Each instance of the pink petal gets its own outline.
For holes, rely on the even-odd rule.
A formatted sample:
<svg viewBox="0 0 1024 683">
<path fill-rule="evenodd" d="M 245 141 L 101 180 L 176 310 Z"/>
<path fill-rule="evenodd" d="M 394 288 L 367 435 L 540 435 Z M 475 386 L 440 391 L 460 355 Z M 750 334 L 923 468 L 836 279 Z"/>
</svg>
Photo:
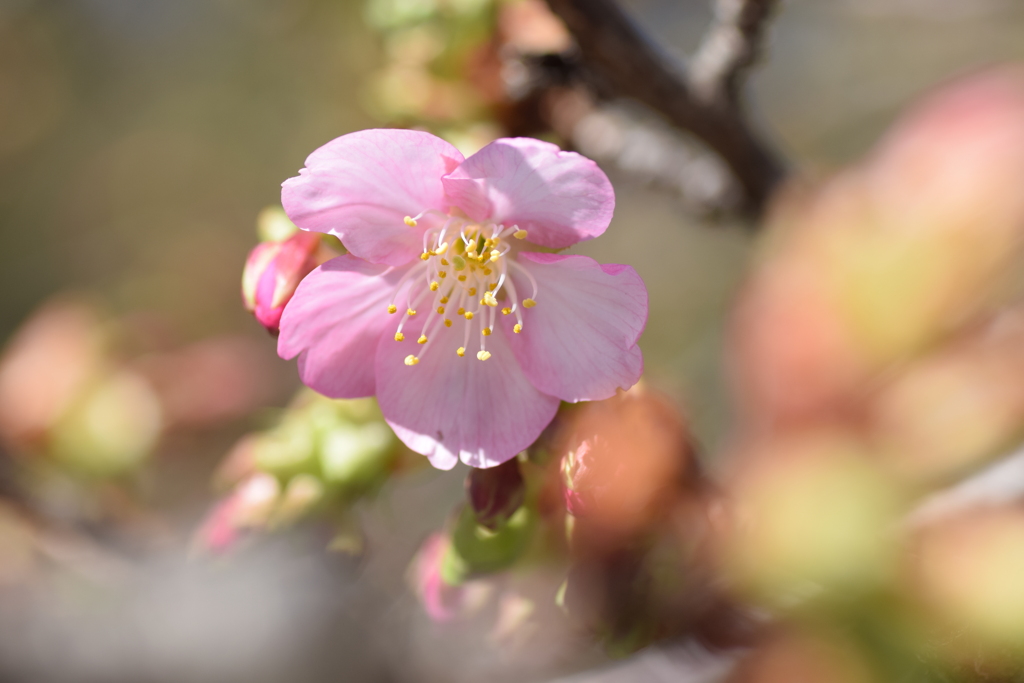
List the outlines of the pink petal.
<svg viewBox="0 0 1024 683">
<path fill-rule="evenodd" d="M 444 187 L 453 202 L 475 220 L 491 220 L 507 227 L 515 224 L 529 232 L 528 241 L 552 248 L 564 248 L 583 240 L 594 238 L 603 233 L 611 221 L 615 203 L 614 192 L 608 178 L 594 162 L 575 153 L 561 151 L 556 145 L 527 138 L 495 140 L 466 160 L 443 180 Z"/>
<path fill-rule="evenodd" d="M 586 256 L 546 254 L 523 252 L 518 261 L 538 282 L 538 291 L 536 307 L 523 310 L 523 331 L 513 335 L 514 316 L 501 316 L 513 351 L 529 380 L 541 391 L 566 401 L 599 400 L 613 396 L 618 388 L 627 389 L 637 382 L 643 371 L 643 359 L 637 342 L 646 324 L 648 312 L 648 297 L 645 285 L 633 268 L 623 265 L 603 265 Z M 533 288 L 525 277 L 513 275 L 520 298 L 529 296 Z"/>
<path fill-rule="evenodd" d="M 464 357 L 457 357 L 456 350 L 463 342 L 463 328 L 461 322 L 448 329 L 441 325 L 432 333 L 429 348 L 414 342 L 424 321 L 415 319 L 417 326 L 405 330 L 406 342 L 395 342 L 389 334 L 382 336 L 376 359 L 378 401 L 385 417 L 400 439 L 412 450 L 427 456 L 436 468 L 451 469 L 459 459 L 473 467 L 491 467 L 507 461 L 532 444 L 554 417 L 559 405 L 558 399 L 541 393 L 527 380 L 512 354 L 504 335 L 498 330 L 487 339 L 487 348 L 493 356 L 485 361 L 478 360 L 479 330 L 475 327 Z M 422 357 L 418 365 L 408 367 L 403 360 L 410 354 Z"/>
<path fill-rule="evenodd" d="M 431 222 L 429 218 L 416 228 L 407 227 L 403 219 L 428 209 L 447 210 L 441 178 L 463 160 L 461 153 L 448 143 L 430 134 L 417 131 L 385 129 L 360 131 L 339 137 L 313 152 L 298 176 L 284 182 L 282 192 L 282 203 L 291 220 L 302 229 L 337 235 L 350 252 L 374 263 L 402 265 L 421 253 L 423 227 Z"/>
<path fill-rule="evenodd" d="M 387 312 L 388 303 L 404 270 L 371 264 L 350 255 L 343 255 L 325 263 L 313 271 L 302 281 L 285 309 L 281 320 L 278 353 L 282 358 L 289 359 L 298 355 L 299 374 L 305 384 L 324 395 L 335 398 L 355 398 L 373 395 L 375 390 L 373 361 L 381 334 L 391 317 Z"/>
</svg>

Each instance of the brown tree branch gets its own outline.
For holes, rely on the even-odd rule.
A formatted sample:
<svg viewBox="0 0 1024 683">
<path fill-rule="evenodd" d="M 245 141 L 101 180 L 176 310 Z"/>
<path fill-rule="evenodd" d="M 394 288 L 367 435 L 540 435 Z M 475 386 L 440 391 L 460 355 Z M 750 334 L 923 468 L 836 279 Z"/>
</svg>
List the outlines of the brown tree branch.
<svg viewBox="0 0 1024 683">
<path fill-rule="evenodd" d="M 585 64 L 606 87 L 617 95 L 636 99 L 663 115 L 674 126 L 692 133 L 720 156 L 735 176 L 744 194 L 743 208 L 754 215 L 761 212 L 774 191 L 786 176 L 785 166 L 779 156 L 753 129 L 741 105 L 740 91 L 743 74 L 756 60 L 765 22 L 777 0 L 716 0 L 717 20 L 697 54 L 693 68 L 687 70 L 663 53 L 638 29 L 613 0 L 548 0 L 549 7 L 564 21 L 576 40 Z"/>
</svg>

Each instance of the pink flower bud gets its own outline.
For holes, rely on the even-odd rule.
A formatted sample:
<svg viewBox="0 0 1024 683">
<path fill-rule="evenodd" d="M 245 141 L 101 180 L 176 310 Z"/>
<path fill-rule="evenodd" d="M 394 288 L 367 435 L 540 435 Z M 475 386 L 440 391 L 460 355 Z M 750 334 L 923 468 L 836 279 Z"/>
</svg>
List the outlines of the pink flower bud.
<svg viewBox="0 0 1024 683">
<path fill-rule="evenodd" d="M 445 560 L 450 551 L 451 540 L 443 534 L 437 533 L 432 535 L 423 543 L 410 570 L 409 579 L 411 586 L 418 596 L 427 615 L 435 623 L 444 623 L 468 617 L 477 612 L 490 597 L 492 592 L 492 586 L 485 581 L 465 582 L 455 585 L 446 580 L 444 566 Z"/>
<path fill-rule="evenodd" d="M 258 244 L 250 253 L 243 272 L 242 293 L 246 308 L 256 316 L 257 320 L 273 334 L 277 334 L 281 316 L 285 306 L 291 298 L 302 279 L 318 265 L 336 255 L 331 249 L 323 246 L 321 234 L 299 231 L 282 241 L 269 241 Z"/>
</svg>

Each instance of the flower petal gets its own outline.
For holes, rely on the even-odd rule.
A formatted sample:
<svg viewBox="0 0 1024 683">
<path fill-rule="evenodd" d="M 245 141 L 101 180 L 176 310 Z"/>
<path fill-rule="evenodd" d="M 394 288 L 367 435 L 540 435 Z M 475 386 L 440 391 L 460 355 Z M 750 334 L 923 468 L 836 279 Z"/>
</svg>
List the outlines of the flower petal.
<svg viewBox="0 0 1024 683">
<path fill-rule="evenodd" d="M 608 178 L 594 162 L 576 153 L 562 151 L 553 144 L 527 138 L 497 139 L 467 159 L 443 180 L 444 187 L 453 203 L 475 220 L 490 220 L 508 226 L 515 224 L 528 232 L 529 241 L 551 248 L 564 248 L 583 240 L 594 238 L 603 233 L 611 221 L 615 203 L 614 192 Z"/>
<path fill-rule="evenodd" d="M 282 358 L 289 359 L 298 355 L 298 370 L 303 383 L 322 394 L 334 398 L 353 398 L 371 396 L 375 391 L 373 362 L 379 339 L 389 320 L 387 306 L 404 269 L 393 269 L 383 265 L 374 265 L 350 255 L 343 255 L 325 263 L 310 273 L 299 285 L 281 318 L 277 352 Z"/>
<path fill-rule="evenodd" d="M 447 210 L 441 178 L 463 161 L 463 156 L 450 144 L 423 131 L 379 129 L 356 132 L 339 137 L 316 150 L 307 159 L 300 175 L 285 181 L 282 187 L 282 203 L 291 220 L 302 229 L 337 235 L 350 252 L 374 263 L 401 265 L 416 257 L 422 249 L 422 232 L 429 219 L 416 228 L 407 227 L 403 219 L 428 209 Z"/>
<path fill-rule="evenodd" d="M 396 342 L 386 335 L 382 336 L 376 359 L 377 396 L 383 414 L 398 436 L 410 449 L 427 456 L 436 468 L 451 469 L 459 459 L 472 467 L 491 467 L 507 461 L 532 444 L 554 417 L 559 405 L 558 399 L 539 392 L 526 378 L 512 354 L 504 335 L 498 330 L 487 339 L 487 349 L 492 355 L 486 362 L 476 359 L 480 331 L 475 328 L 465 357 L 456 356 L 456 349 L 463 344 L 463 328 L 461 324 L 431 332 L 429 347 L 409 342 L 419 335 L 424 321 L 418 320 L 404 342 Z M 411 354 L 419 355 L 421 361 L 415 366 L 406 366 L 404 359 Z"/>
<path fill-rule="evenodd" d="M 648 297 L 645 285 L 633 268 L 623 265 L 603 265 L 586 256 L 546 254 L 525 252 L 520 254 L 518 263 L 536 279 L 538 286 L 537 305 L 523 312 L 523 331 L 512 335 L 513 316 L 503 316 L 503 325 L 509 335 L 513 352 L 530 381 L 541 391 L 566 401 L 599 400 L 613 396 L 618 388 L 627 389 L 637 382 L 643 370 L 643 357 L 636 344 L 646 324 L 648 309 Z M 512 270 L 515 284 L 521 297 L 528 296 L 532 289 L 528 279 Z"/>
</svg>

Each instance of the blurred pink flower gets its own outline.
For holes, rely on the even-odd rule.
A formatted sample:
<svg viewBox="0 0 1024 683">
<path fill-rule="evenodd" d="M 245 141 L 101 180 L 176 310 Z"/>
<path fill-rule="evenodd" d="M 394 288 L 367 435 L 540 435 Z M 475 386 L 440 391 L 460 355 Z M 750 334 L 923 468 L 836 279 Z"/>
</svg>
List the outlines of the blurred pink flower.
<svg viewBox="0 0 1024 683">
<path fill-rule="evenodd" d="M 337 235 L 351 253 L 329 261 L 304 279 L 282 316 L 278 353 L 285 358 L 299 357 L 299 372 L 305 384 L 330 397 L 351 398 L 376 394 L 384 415 L 401 440 L 442 469 L 451 469 L 460 458 L 470 466 L 489 467 L 502 463 L 529 446 L 552 419 L 560 402 L 605 399 L 637 382 L 644 364 L 637 343 L 647 319 L 647 292 L 641 279 L 629 265 L 601 265 L 589 257 L 524 251 L 523 243 L 558 250 L 602 234 L 612 218 L 615 196 L 606 175 L 592 161 L 533 139 L 499 139 L 466 160 L 453 146 L 427 133 L 402 130 L 368 130 L 340 137 L 311 154 L 299 176 L 284 182 L 282 197 L 286 213 L 299 228 Z"/>
</svg>

